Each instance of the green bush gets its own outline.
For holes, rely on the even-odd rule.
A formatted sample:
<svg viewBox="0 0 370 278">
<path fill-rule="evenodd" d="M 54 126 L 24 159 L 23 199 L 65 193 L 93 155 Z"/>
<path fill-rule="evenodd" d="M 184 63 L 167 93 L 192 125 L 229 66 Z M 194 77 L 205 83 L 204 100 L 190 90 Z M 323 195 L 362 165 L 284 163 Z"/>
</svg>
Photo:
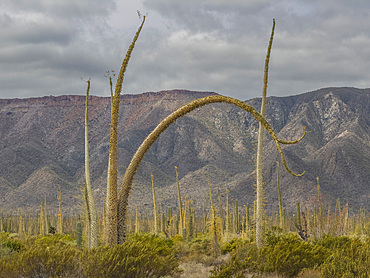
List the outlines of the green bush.
<svg viewBox="0 0 370 278">
<path fill-rule="evenodd" d="M 321 265 L 329 254 L 328 249 L 322 246 L 300 240 L 297 235 L 288 235 L 273 245 L 268 245 L 263 248 L 262 249 L 259 255 L 259 260 L 263 267 L 264 268 L 258 269 L 263 272 L 276 272 L 287 276 L 288 277 L 296 277 L 303 268 L 313 268 Z"/>
<path fill-rule="evenodd" d="M 59 242 L 53 245 L 47 246 L 41 243 L 36 243 L 28 247 L 23 248 L 20 252 L 14 254 L 10 257 L 0 259 L 0 266 L 2 266 L 2 272 L 0 272 L 0 277 L 78 277 L 82 277 L 78 261 L 78 250 L 74 247 Z"/>
<path fill-rule="evenodd" d="M 161 239 L 157 236 L 145 234 L 136 234 L 128 237 L 127 241 L 123 244 L 112 247 L 104 246 L 89 250 L 84 250 L 80 261 L 85 275 L 90 278 L 99 277 L 133 277 L 138 278 L 143 277 L 159 277 L 169 275 L 176 278 L 180 273 L 178 267 L 179 263 L 174 253 L 172 240 L 166 239 Z"/>
<path fill-rule="evenodd" d="M 49 235 L 41 237 L 38 237 L 35 241 L 36 244 L 40 244 L 46 246 L 54 245 L 58 243 L 62 243 L 70 245 L 76 245 L 76 240 L 71 237 L 70 235 L 66 234 L 67 235 L 61 234 L 55 234 L 53 235 Z"/>
<path fill-rule="evenodd" d="M 4 257 L 11 256 L 14 252 L 11 248 L 2 246 L 0 246 L 0 258 Z"/>
<path fill-rule="evenodd" d="M 145 235 L 131 235 L 123 245 L 117 245 L 113 247 L 107 246 L 103 246 L 90 250 L 86 249 L 82 251 L 70 244 L 73 240 L 70 236 L 56 235 L 27 239 L 27 243 L 19 251 L 9 256 L 0 258 L 0 277 L 8 278 L 17 277 L 129 277 L 160 277 L 168 275 L 172 277 L 178 276 L 181 272 L 178 268 L 179 263 L 174 250 L 174 244 L 172 240 L 159 238 L 153 235 L 143 234 Z"/>
<path fill-rule="evenodd" d="M 328 257 L 321 267 L 322 275 L 329 278 L 339 277 L 352 278 L 359 277 L 361 278 L 370 277 L 370 238 L 366 242 L 362 242 L 357 238 L 351 239 L 346 237 L 346 244 L 341 246 L 336 246 L 332 250 L 332 255 Z"/>
<path fill-rule="evenodd" d="M 0 236 L 0 258 L 12 255 L 14 252 L 18 252 L 25 246 L 17 240 L 15 240 L 9 237 L 9 233 L 1 233 Z"/>
<path fill-rule="evenodd" d="M 7 232 L 1 232 L 0 235 L 0 242 L 2 242 L 8 240 L 9 240 L 9 233 Z"/>
<path fill-rule="evenodd" d="M 344 249 L 348 248 L 351 244 L 351 240 L 349 237 L 345 236 L 333 236 L 328 234 L 324 234 L 320 240 L 316 240 L 315 243 L 319 245 L 323 246 L 331 250 L 338 249 Z"/>
<path fill-rule="evenodd" d="M 200 234 L 197 238 L 192 239 L 189 244 L 190 246 L 190 251 L 193 252 L 200 254 L 210 255 L 212 251 L 212 246 L 211 241 L 208 235 L 204 234 Z"/>
<path fill-rule="evenodd" d="M 11 249 L 13 251 L 18 252 L 25 246 L 19 242 L 12 240 L 7 240 L 9 241 L 5 241 L 0 243 L 0 247 L 3 248 L 3 247 Z"/>
<path fill-rule="evenodd" d="M 246 244 L 252 242 L 249 240 L 245 240 L 241 238 L 234 238 L 230 241 L 225 243 L 221 246 L 221 250 L 222 254 L 225 254 L 230 253 L 234 250 L 239 246 L 243 244 Z"/>
<path fill-rule="evenodd" d="M 278 243 L 283 240 L 286 236 L 286 235 L 283 230 L 283 229 L 277 226 L 272 226 L 271 229 L 267 230 L 265 234 L 265 241 L 266 245 L 274 245 Z"/>
<path fill-rule="evenodd" d="M 278 234 L 274 232 L 267 235 L 266 240 L 266 245 L 258 251 L 254 243 L 245 243 L 239 246 L 232 252 L 232 256 L 230 261 L 212 271 L 212 277 L 216 278 L 227 277 L 242 277 L 247 273 L 277 273 L 289 277 L 296 277 L 303 268 L 313 268 L 321 265 L 329 254 L 327 248 L 300 240 L 298 236 L 292 234 L 284 235 Z"/>
</svg>

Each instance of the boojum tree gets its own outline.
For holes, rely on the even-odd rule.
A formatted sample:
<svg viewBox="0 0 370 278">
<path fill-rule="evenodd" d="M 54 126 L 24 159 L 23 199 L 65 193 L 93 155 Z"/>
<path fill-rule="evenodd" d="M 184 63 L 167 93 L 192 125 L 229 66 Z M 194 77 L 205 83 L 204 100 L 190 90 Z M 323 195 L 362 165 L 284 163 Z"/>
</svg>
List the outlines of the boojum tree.
<svg viewBox="0 0 370 278">
<path fill-rule="evenodd" d="M 88 248 L 93 248 L 98 246 L 98 234 L 97 217 L 97 213 L 94 199 L 91 186 L 90 172 L 89 163 L 89 125 L 88 126 L 89 119 L 88 114 L 89 116 L 89 98 L 90 84 L 90 80 L 87 81 L 88 84 L 86 94 L 85 122 L 85 178 L 86 206 L 87 210 L 86 212 L 88 220 Z"/>
<path fill-rule="evenodd" d="M 247 112 L 252 114 L 258 122 L 260 122 L 270 135 L 274 141 L 283 164 L 287 171 L 294 176 L 300 176 L 304 174 L 296 174 L 291 171 L 288 166 L 283 155 L 280 144 L 294 144 L 300 141 L 305 136 L 306 132 L 305 131 L 302 137 L 294 141 L 287 141 L 278 139 L 272 128 L 263 116 L 251 106 L 244 102 L 237 99 L 220 95 L 214 95 L 194 100 L 183 106 L 172 113 L 163 120 L 157 126 L 146 138 L 139 147 L 132 158 L 130 163 L 126 170 L 122 181 L 122 185 L 118 195 L 118 213 L 117 217 L 118 221 L 118 243 L 122 243 L 125 241 L 126 225 L 126 216 L 129 197 L 135 175 L 143 158 L 144 158 L 145 154 L 162 133 L 173 123 L 179 118 L 196 109 L 203 106 L 214 103 L 228 103 L 239 107 Z"/>
<path fill-rule="evenodd" d="M 130 46 L 122 63 L 120 71 L 118 75 L 112 102 L 111 115 L 110 140 L 109 150 L 108 175 L 107 187 L 106 204 L 106 232 L 105 230 L 106 238 L 106 243 L 113 245 L 117 243 L 117 200 L 117 186 L 118 184 L 117 179 L 118 175 L 117 164 L 117 147 L 118 125 L 120 98 L 124 76 L 126 69 L 136 42 L 144 24 L 146 17 L 144 16 L 141 24 Z"/>
<path fill-rule="evenodd" d="M 257 149 L 256 168 L 256 202 L 257 206 L 256 211 L 256 242 L 257 248 L 261 248 L 263 245 L 263 178 L 262 174 L 263 166 L 263 153 L 264 133 L 265 131 L 263 126 L 260 122 L 259 124 Z M 263 87 L 261 106 L 261 114 L 264 118 L 266 113 L 267 92 L 268 72 L 270 56 L 274 33 L 275 25 L 275 20 L 274 18 L 272 30 L 265 61 Z"/>
</svg>

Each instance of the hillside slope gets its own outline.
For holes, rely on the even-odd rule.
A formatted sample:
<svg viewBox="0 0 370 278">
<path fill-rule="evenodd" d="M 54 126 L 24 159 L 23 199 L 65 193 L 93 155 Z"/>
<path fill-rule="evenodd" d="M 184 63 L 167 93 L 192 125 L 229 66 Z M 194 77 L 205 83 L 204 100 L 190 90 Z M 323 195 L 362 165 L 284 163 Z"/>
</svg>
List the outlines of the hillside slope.
<svg viewBox="0 0 370 278">
<path fill-rule="evenodd" d="M 362 207 L 370 209 L 370 119 L 369 115 L 370 89 L 340 88 L 325 88 L 313 92 L 287 97 L 268 97 L 266 116 L 268 120 L 281 138 L 289 140 L 297 138 L 302 134 L 304 126 L 309 131 L 305 139 L 298 144 L 283 147 L 288 163 L 295 172 L 307 171 L 303 177 L 291 177 L 281 166 L 281 184 L 284 204 L 293 210 L 296 202 L 309 206 L 316 201 L 316 177 L 320 178 L 321 189 L 327 203 L 333 203 L 338 197 L 356 210 Z M 241 204 L 254 203 L 254 164 L 257 124 L 253 117 L 240 109 L 227 104 L 212 104 L 197 110 L 180 119 L 166 130 L 148 152 L 138 171 L 134 184 L 131 205 L 142 210 L 152 205 L 150 173 L 153 173 L 158 194 L 157 200 L 165 207 L 171 206 L 176 207 L 175 173 L 174 166 L 178 166 L 182 193 L 192 199 L 199 209 L 207 200 L 208 180 L 223 193 L 228 187 L 232 198 L 237 198 Z M 62 200 L 65 209 L 74 214 L 78 201 L 75 197 L 84 179 L 84 120 L 85 98 L 81 96 L 50 96 L 41 98 L 0 100 L 0 207 L 7 209 L 26 208 L 35 208 L 45 195 L 51 210 L 58 208 L 56 196 L 58 185 L 62 186 Z M 118 151 L 119 176 L 121 177 L 133 154 L 146 136 L 162 119 L 177 108 L 193 99 L 209 95 L 214 93 L 175 90 L 122 96 L 120 111 Z M 110 98 L 90 97 L 90 167 L 98 204 L 102 205 L 105 191 L 109 141 Z M 279 159 L 273 143 L 267 140 L 265 147 L 264 177 L 268 210 L 277 209 L 276 163 Z M 261 99 L 253 99 L 246 102 L 259 109 Z"/>
</svg>

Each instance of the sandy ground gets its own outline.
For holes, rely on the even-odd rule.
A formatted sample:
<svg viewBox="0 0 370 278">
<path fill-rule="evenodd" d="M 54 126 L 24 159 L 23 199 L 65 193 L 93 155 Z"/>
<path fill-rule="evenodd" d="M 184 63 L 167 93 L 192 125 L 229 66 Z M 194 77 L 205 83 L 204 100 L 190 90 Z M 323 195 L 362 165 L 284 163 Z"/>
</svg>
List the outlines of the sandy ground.
<svg viewBox="0 0 370 278">
<path fill-rule="evenodd" d="M 208 278 L 210 273 L 209 272 L 212 268 L 213 267 L 208 267 L 200 263 L 191 262 L 189 263 L 184 263 L 179 266 L 179 268 L 183 269 L 184 271 L 181 276 L 181 278 Z"/>
</svg>

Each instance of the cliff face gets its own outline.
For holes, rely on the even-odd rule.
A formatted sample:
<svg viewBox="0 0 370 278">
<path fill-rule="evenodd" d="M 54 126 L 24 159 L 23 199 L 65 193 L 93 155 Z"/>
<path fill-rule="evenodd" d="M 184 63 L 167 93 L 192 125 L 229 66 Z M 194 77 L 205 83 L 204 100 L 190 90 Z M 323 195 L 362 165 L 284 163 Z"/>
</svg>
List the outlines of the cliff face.
<svg viewBox="0 0 370 278">
<path fill-rule="evenodd" d="M 332 203 L 339 197 L 342 203 L 347 201 L 357 210 L 361 205 L 369 210 L 370 184 L 370 120 L 369 113 L 370 91 L 351 88 L 325 88 L 317 91 L 289 97 L 269 97 L 267 104 L 267 118 L 281 138 L 289 140 L 297 138 L 302 135 L 304 125 L 309 134 L 299 144 L 283 147 L 288 163 L 295 172 L 307 171 L 303 178 L 291 177 L 281 166 L 280 179 L 284 204 L 292 209 L 297 201 L 304 205 L 313 205 L 316 197 L 316 176 L 320 177 L 321 188 L 327 202 Z M 232 196 L 244 204 L 252 204 L 254 197 L 254 165 L 257 123 L 252 116 L 236 107 L 225 104 L 212 104 L 197 110 L 180 119 L 166 130 L 148 152 L 138 171 L 134 184 L 131 204 L 142 209 L 151 205 L 151 192 L 150 173 L 153 173 L 158 194 L 157 200 L 165 206 L 176 206 L 175 174 L 174 165 L 179 168 L 181 191 L 195 202 L 195 206 L 202 207 L 207 199 L 208 181 L 222 192 L 228 187 Z M 7 209 L 32 208 L 39 204 L 45 194 L 51 209 L 58 207 L 56 197 L 58 185 L 62 186 L 62 199 L 66 210 L 74 211 L 78 201 L 75 196 L 79 194 L 79 186 L 84 182 L 84 120 L 85 96 L 50 96 L 39 98 L 0 100 L 0 207 Z M 181 90 L 122 96 L 120 109 L 118 153 L 119 176 L 122 176 L 133 154 L 144 139 L 164 117 L 191 100 L 213 94 L 206 92 L 192 92 Z M 110 99 L 91 96 L 90 101 L 90 157 L 92 180 L 98 203 L 102 204 L 105 193 L 109 143 Z M 265 145 L 264 175 L 268 210 L 277 209 L 276 163 L 279 159 L 273 143 L 268 140 Z M 260 99 L 254 99 L 247 102 L 259 109 Z"/>
</svg>

